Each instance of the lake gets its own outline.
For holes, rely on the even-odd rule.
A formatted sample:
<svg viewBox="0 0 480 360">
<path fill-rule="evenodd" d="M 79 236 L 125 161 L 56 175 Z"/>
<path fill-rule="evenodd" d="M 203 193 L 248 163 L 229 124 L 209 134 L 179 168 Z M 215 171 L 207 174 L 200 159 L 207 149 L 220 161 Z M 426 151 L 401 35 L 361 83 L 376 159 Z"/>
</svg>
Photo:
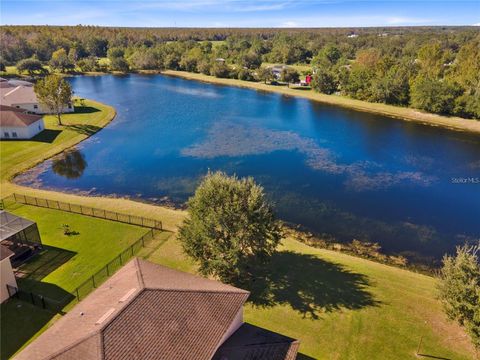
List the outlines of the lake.
<svg viewBox="0 0 480 360">
<path fill-rule="evenodd" d="M 303 99 L 233 87 L 219 86 L 159 75 L 94 76 L 70 78 L 76 95 L 97 100 L 115 106 L 118 115 L 111 124 L 78 146 L 78 152 L 70 152 L 47 161 L 15 179 L 17 183 L 35 187 L 96 195 L 122 196 L 149 202 L 183 204 L 194 191 L 200 179 L 210 170 L 220 170 L 240 176 L 252 176 L 264 186 L 280 218 L 337 241 L 348 242 L 354 239 L 379 242 L 386 252 L 406 255 L 439 258 L 456 245 L 480 236 L 480 139 L 476 136 L 397 120 L 382 116 L 322 104 Z"/>
</svg>

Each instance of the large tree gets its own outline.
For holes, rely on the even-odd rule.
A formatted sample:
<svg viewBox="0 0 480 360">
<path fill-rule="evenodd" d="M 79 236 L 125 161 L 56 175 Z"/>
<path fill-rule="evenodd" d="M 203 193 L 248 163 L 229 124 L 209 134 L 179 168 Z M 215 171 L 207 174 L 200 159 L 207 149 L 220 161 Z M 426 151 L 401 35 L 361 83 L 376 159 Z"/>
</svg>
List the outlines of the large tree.
<svg viewBox="0 0 480 360">
<path fill-rule="evenodd" d="M 24 59 L 19 61 L 16 65 L 17 69 L 20 73 L 27 72 L 31 77 L 34 73 L 38 72 L 41 73 L 45 73 L 46 71 L 43 67 L 41 62 L 37 59 L 33 58 L 27 58 L 29 59 Z"/>
<path fill-rule="evenodd" d="M 274 252 L 281 238 L 280 225 L 274 216 L 272 207 L 267 200 L 262 187 L 256 184 L 252 178 L 239 178 L 220 172 L 207 174 L 188 203 L 189 216 L 184 222 L 179 231 L 179 238 L 182 243 L 184 251 L 196 261 L 199 265 L 200 272 L 206 275 L 213 275 L 227 282 L 234 282 L 248 277 L 252 264 L 259 265 L 267 261 Z"/>
<path fill-rule="evenodd" d="M 476 246 L 465 246 L 457 248 L 457 252 L 455 256 L 445 256 L 443 260 L 443 266 L 441 270 L 441 281 L 439 286 L 440 294 L 440 299 L 442 300 L 446 314 L 450 319 L 455 320 L 461 325 L 465 327 L 466 331 L 470 335 L 474 345 L 478 349 L 480 349 L 480 266 L 478 254 L 480 250 L 480 243 Z"/>
<path fill-rule="evenodd" d="M 50 66 L 54 69 L 58 70 L 62 72 L 70 71 L 74 69 L 74 64 L 69 57 L 65 49 L 61 48 L 52 53 L 52 54 L 50 62 Z"/>
<path fill-rule="evenodd" d="M 57 116 L 58 124 L 62 126 L 61 118 L 61 114 L 64 108 L 68 106 L 71 102 L 73 93 L 70 84 L 58 75 L 49 75 L 37 82 L 34 86 L 34 90 L 40 103 Z"/>
</svg>

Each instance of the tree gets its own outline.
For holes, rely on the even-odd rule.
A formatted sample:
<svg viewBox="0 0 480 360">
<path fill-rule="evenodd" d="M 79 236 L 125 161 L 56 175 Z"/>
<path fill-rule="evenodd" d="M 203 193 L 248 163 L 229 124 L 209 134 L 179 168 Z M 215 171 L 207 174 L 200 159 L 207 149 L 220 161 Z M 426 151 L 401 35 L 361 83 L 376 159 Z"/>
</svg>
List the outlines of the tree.
<svg viewBox="0 0 480 360">
<path fill-rule="evenodd" d="M 460 95 L 458 87 L 451 83 L 444 81 L 421 76 L 419 76 L 414 82 L 411 89 L 411 102 L 413 107 L 435 113 L 446 114 L 452 114 L 455 103 L 455 99 Z"/>
<path fill-rule="evenodd" d="M 110 68 L 115 71 L 127 72 L 129 70 L 129 66 L 128 63 L 124 57 L 125 51 L 121 48 L 116 47 L 118 48 L 110 48 L 107 53 L 107 55 L 110 61 Z"/>
<path fill-rule="evenodd" d="M 213 76 L 220 78 L 228 78 L 230 75 L 230 70 L 228 66 L 224 63 L 223 62 L 215 61 L 215 62 L 212 67 L 211 71 Z"/>
<path fill-rule="evenodd" d="M 279 224 L 275 219 L 271 205 L 267 201 L 262 187 L 256 184 L 252 178 L 243 178 L 231 177 L 221 172 L 207 174 L 188 203 L 189 216 L 182 225 L 179 231 L 179 238 L 186 253 L 199 263 L 201 273 L 205 275 L 214 275 L 227 282 L 239 280 L 249 275 L 248 271 L 253 264 L 261 264 L 268 260 L 275 250 L 281 238 L 281 232 Z"/>
<path fill-rule="evenodd" d="M 36 72 L 43 73 L 47 71 L 43 68 L 43 67 L 41 62 L 37 59 L 33 58 L 29 58 L 29 59 L 20 60 L 16 65 L 17 69 L 20 73 L 27 72 L 31 76 Z"/>
<path fill-rule="evenodd" d="M 313 89 L 321 93 L 330 94 L 334 93 L 337 89 L 337 83 L 334 75 L 332 71 L 326 70 L 322 68 L 319 68 L 314 75 L 312 85 Z"/>
<path fill-rule="evenodd" d="M 263 81 L 266 85 L 268 81 L 272 81 L 274 78 L 273 74 L 270 68 L 264 67 L 262 67 L 257 70 L 257 78 L 261 81 Z"/>
<path fill-rule="evenodd" d="M 475 347 L 480 350 L 480 266 L 478 254 L 480 250 L 480 243 L 475 246 L 467 246 L 457 247 L 456 256 L 445 256 L 443 259 L 443 266 L 440 274 L 441 280 L 439 285 L 440 297 L 447 315 L 450 319 L 455 320 L 464 327 L 470 336 Z"/>
<path fill-rule="evenodd" d="M 82 72 L 90 72 L 97 71 L 98 67 L 98 62 L 95 56 L 89 56 L 89 57 L 82 59 L 77 62 L 78 66 Z"/>
<path fill-rule="evenodd" d="M 70 59 L 65 49 L 61 48 L 54 52 L 53 53 L 50 61 L 50 65 L 53 69 L 57 69 L 61 71 L 61 72 L 65 72 L 67 70 L 71 70 L 74 68 L 74 64 Z"/>
<path fill-rule="evenodd" d="M 56 115 L 58 120 L 58 124 L 62 126 L 61 117 L 61 113 L 63 109 L 71 104 L 72 92 L 70 84 L 58 75 L 49 75 L 37 82 L 34 86 L 34 90 L 40 103 L 45 106 L 48 110 Z"/>
<path fill-rule="evenodd" d="M 295 83 L 299 82 L 299 72 L 292 68 L 283 68 L 281 72 L 281 81 L 283 81 L 287 83 L 287 84 L 291 83 Z"/>
</svg>

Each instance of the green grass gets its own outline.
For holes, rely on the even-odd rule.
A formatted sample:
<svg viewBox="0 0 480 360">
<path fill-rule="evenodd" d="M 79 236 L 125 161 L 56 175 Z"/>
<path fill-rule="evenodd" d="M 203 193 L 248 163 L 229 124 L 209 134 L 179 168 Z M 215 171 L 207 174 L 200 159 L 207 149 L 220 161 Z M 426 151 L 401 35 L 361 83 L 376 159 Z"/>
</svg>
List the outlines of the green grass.
<svg viewBox="0 0 480 360">
<path fill-rule="evenodd" d="M 44 247 L 43 251 L 20 268 L 25 277 L 16 280 L 21 289 L 59 301 L 63 299 L 73 300 L 71 292 L 97 272 L 148 231 L 146 228 L 50 209 L 41 208 L 28 205 L 15 204 L 6 209 L 15 214 L 36 221 Z M 51 319 L 57 319 L 59 315 L 22 301 L 13 299 L 1 305 L 1 326 L 2 336 L 1 359 L 5 359 L 12 355 L 36 337 L 51 324 Z M 149 243 L 146 248 L 142 248 L 134 255 L 144 257 L 149 256 L 157 247 L 172 235 L 168 232 L 159 233 L 153 243 Z M 64 234 L 63 224 L 67 224 L 78 234 L 68 236 Z"/>
<path fill-rule="evenodd" d="M 434 278 L 335 252 L 310 247 L 292 239 L 286 239 L 280 251 L 273 259 L 271 264 L 257 282 L 243 287 L 251 291 L 250 299 L 245 308 L 245 321 L 299 339 L 301 343 L 300 351 L 305 355 L 317 359 L 416 359 L 415 353 L 420 337 L 424 337 L 420 353 L 427 355 L 453 359 L 473 359 L 473 351 L 462 330 L 446 320 L 436 299 L 436 282 Z M 185 271 L 195 272 L 196 266 L 183 255 L 179 242 L 172 237 L 148 258 L 152 261 Z"/>
<path fill-rule="evenodd" d="M 7 180 L 17 173 L 30 167 L 41 161 L 58 153 L 65 149 L 74 145 L 100 129 L 113 119 L 115 111 L 112 107 L 96 102 L 89 100 L 85 100 L 85 106 L 76 107 L 74 113 L 66 114 L 62 115 L 63 126 L 58 126 L 56 116 L 48 115 L 44 117 L 45 125 L 46 129 L 42 132 L 30 140 L 9 140 L 0 142 L 0 160 L 2 165 L 0 171 L 0 180 Z"/>
<path fill-rule="evenodd" d="M 40 291 L 43 287 L 43 283 L 50 283 L 66 291 L 71 292 L 114 258 L 122 251 L 148 231 L 148 229 L 137 226 L 50 209 L 43 208 L 27 205 L 20 205 L 8 211 L 36 222 L 38 226 L 43 245 L 47 245 L 46 250 L 35 259 L 25 264 L 21 269 L 30 274 L 27 281 L 34 292 Z M 64 235 L 63 224 L 68 224 L 72 230 L 79 233 L 76 235 Z M 46 265 L 58 262 L 58 267 L 54 269 L 42 270 Z"/>
</svg>

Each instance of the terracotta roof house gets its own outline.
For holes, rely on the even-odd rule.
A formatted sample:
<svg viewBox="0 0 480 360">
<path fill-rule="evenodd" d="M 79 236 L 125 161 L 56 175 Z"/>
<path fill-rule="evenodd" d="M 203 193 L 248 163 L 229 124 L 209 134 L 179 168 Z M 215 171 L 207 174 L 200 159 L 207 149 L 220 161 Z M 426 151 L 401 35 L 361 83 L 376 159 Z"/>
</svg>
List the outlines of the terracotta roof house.
<svg viewBox="0 0 480 360">
<path fill-rule="evenodd" d="M 40 115 L 28 113 L 26 110 L 4 105 L 0 105 L 0 139 L 30 139 L 45 129 L 43 117 Z"/>
<path fill-rule="evenodd" d="M 3 79 L 0 83 L 0 104 L 9 106 L 39 114 L 47 114 L 51 112 L 38 102 L 34 89 L 33 84 L 19 80 L 10 80 L 6 81 Z M 63 113 L 73 112 L 74 108 L 71 103 L 62 110 Z"/>
<path fill-rule="evenodd" d="M 14 358 L 18 360 L 71 359 L 94 360 L 150 359 L 172 360 L 193 359 L 238 360 L 242 359 L 271 360 L 292 360 L 296 358 L 299 344 L 297 340 L 243 323 L 243 305 L 249 296 L 249 292 L 215 281 L 178 271 L 135 258 L 126 265 L 42 334 Z"/>
</svg>

